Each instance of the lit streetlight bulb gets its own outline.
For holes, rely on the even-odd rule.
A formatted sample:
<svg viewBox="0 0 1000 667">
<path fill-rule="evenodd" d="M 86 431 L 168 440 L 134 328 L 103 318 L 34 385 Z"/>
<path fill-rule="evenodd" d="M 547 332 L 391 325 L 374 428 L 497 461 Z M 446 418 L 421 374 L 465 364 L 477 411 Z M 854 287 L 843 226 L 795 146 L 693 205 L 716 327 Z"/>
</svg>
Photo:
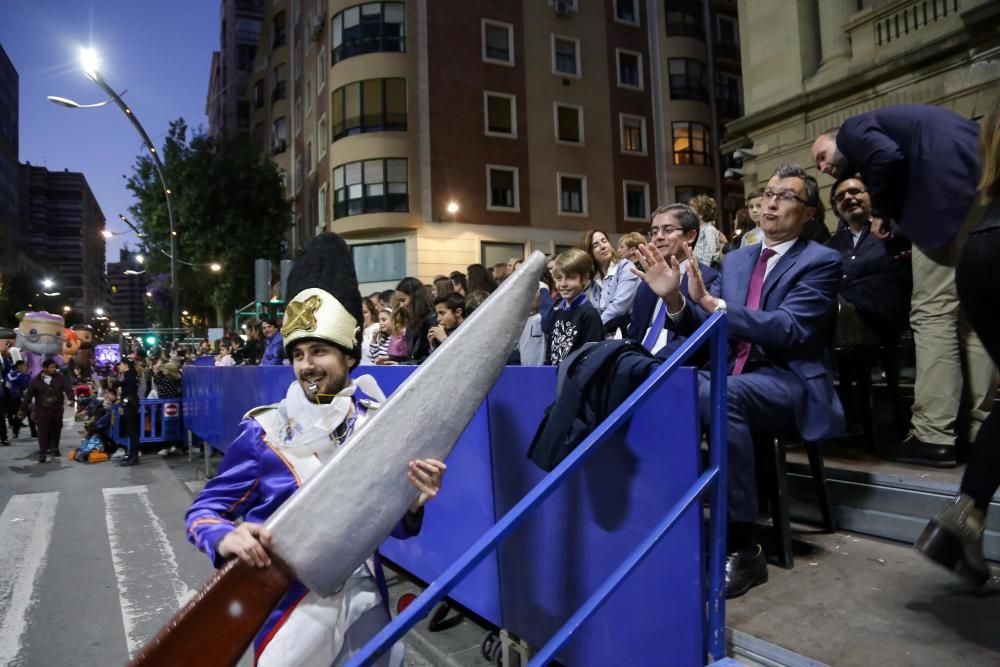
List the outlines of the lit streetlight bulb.
<svg viewBox="0 0 1000 667">
<path fill-rule="evenodd" d="M 460 207 L 458 203 L 454 201 L 450 201 L 447 205 L 446 209 L 448 213 L 453 215 L 458 212 Z"/>
<path fill-rule="evenodd" d="M 92 48 L 88 47 L 81 50 L 80 55 L 80 61 L 84 72 L 89 78 L 94 79 L 100 66 L 100 61 L 97 52 Z"/>
<path fill-rule="evenodd" d="M 109 230 L 106 229 L 101 232 L 102 236 L 106 239 L 110 239 L 113 237 L 113 233 Z"/>
<path fill-rule="evenodd" d="M 222 270 L 222 268 L 221 264 L 217 263 L 212 263 L 208 266 L 212 272 L 218 272 Z"/>
<path fill-rule="evenodd" d="M 104 314 L 104 310 L 102 307 L 99 307 L 95 308 L 95 314 L 99 316 L 103 316 Z"/>
<path fill-rule="evenodd" d="M 45 278 L 42 280 L 42 284 L 45 289 L 51 289 L 54 285 L 54 281 L 50 278 Z"/>
<path fill-rule="evenodd" d="M 135 260 L 140 264 L 144 264 L 145 259 L 144 255 L 139 254 L 135 256 Z"/>
</svg>

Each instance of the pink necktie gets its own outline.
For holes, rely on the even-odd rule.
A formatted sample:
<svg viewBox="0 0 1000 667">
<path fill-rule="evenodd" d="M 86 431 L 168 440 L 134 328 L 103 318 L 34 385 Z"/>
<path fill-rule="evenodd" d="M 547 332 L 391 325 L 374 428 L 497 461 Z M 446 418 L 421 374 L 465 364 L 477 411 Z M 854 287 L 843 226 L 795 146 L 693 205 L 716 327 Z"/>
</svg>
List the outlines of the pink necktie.
<svg viewBox="0 0 1000 667">
<path fill-rule="evenodd" d="M 774 255 L 775 251 L 769 248 L 763 248 L 751 275 L 745 307 L 752 310 L 759 310 L 762 289 L 764 281 L 768 259 Z M 752 345 L 749 341 L 741 341 L 737 347 L 737 358 L 731 375 L 739 375 L 743 370 L 750 356 Z"/>
</svg>

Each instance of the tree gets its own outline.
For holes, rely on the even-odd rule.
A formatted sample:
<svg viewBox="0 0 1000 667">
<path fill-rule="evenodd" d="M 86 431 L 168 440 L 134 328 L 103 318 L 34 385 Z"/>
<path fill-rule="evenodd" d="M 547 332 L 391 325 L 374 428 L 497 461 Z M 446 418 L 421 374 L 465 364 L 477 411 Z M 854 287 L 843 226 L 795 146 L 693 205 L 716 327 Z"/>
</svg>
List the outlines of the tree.
<svg viewBox="0 0 1000 667">
<path fill-rule="evenodd" d="M 235 134 L 216 141 L 203 132 L 190 133 L 184 119 L 172 121 L 161 153 L 166 181 L 170 189 L 177 237 L 177 274 L 181 288 L 180 308 L 193 313 L 212 314 L 220 326 L 232 311 L 253 299 L 253 262 L 254 258 L 280 259 L 283 238 L 290 223 L 290 202 L 285 199 L 281 176 L 272 162 L 261 157 L 251 139 L 246 134 Z M 139 156 L 127 185 L 138 201 L 129 208 L 133 218 L 144 233 L 148 256 L 146 267 L 150 274 L 169 273 L 170 229 L 164 193 L 151 158 L 146 154 Z M 218 261 L 224 268 L 220 273 L 212 273 L 206 265 Z M 165 324 L 168 320 L 169 308 L 157 309 Z"/>
</svg>

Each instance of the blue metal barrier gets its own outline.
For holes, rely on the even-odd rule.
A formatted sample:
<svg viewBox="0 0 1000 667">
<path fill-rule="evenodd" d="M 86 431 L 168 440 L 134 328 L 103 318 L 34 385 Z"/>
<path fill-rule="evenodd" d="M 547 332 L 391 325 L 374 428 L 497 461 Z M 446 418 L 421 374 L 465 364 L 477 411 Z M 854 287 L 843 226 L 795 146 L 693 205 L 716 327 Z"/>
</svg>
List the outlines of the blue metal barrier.
<svg viewBox="0 0 1000 667">
<path fill-rule="evenodd" d="M 142 399 L 139 404 L 139 423 L 140 445 L 169 442 L 181 442 L 183 438 L 183 418 L 181 397 L 164 399 Z M 121 446 L 129 446 L 129 436 L 122 427 L 123 404 L 119 403 L 114 405 L 109 432 L 111 439 Z"/>
<path fill-rule="evenodd" d="M 548 663 L 649 554 L 699 498 L 710 492 L 709 580 L 707 606 L 706 651 L 710 661 L 725 659 L 725 630 L 724 565 L 727 456 L 725 430 L 725 388 L 727 369 L 727 325 L 724 313 L 716 313 L 692 336 L 566 458 L 441 575 L 410 605 L 350 660 L 349 667 L 372 664 L 422 618 L 505 539 L 545 500 L 594 454 L 603 442 L 626 422 L 646 399 L 664 382 L 707 340 L 711 340 L 711 416 L 710 465 L 640 544 L 538 652 L 529 665 L 538 666 Z M 700 605 L 689 613 L 704 613 Z"/>
</svg>

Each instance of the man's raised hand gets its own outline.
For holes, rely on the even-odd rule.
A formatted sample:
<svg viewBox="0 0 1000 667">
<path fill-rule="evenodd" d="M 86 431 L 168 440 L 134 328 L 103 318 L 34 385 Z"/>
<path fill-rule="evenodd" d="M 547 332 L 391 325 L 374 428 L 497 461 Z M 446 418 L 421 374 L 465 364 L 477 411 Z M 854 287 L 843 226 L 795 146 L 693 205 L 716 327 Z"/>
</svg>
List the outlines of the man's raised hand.
<svg viewBox="0 0 1000 667">
<path fill-rule="evenodd" d="M 661 298 L 665 299 L 678 294 L 681 278 L 681 271 L 676 258 L 670 256 L 669 261 L 663 257 L 659 249 L 652 245 L 640 244 L 636 250 L 636 254 L 644 271 L 633 266 L 629 269 L 644 281 L 654 293 Z"/>
</svg>

